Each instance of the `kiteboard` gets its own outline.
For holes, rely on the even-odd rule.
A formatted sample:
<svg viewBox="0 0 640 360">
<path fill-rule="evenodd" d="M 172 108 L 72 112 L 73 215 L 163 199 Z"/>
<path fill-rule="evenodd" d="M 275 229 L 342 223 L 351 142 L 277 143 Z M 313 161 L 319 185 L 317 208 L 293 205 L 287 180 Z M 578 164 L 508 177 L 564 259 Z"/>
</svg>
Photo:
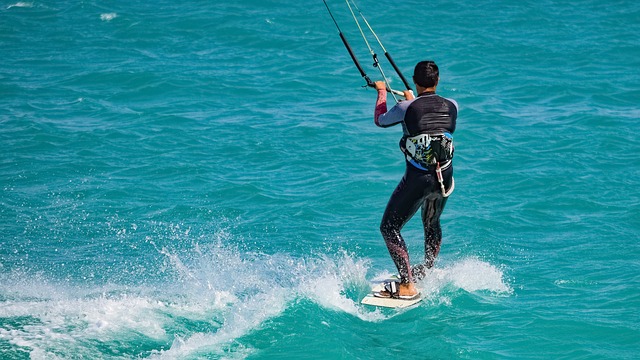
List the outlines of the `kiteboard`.
<svg viewBox="0 0 640 360">
<path fill-rule="evenodd" d="M 371 290 L 372 291 L 361 300 L 361 304 L 379 307 L 394 308 L 405 308 L 413 306 L 417 304 L 423 300 L 420 296 L 414 299 L 410 300 L 403 299 L 391 298 L 378 297 L 374 295 L 377 292 L 384 290 L 384 283 L 390 281 L 398 281 L 398 277 L 392 277 L 374 285 Z"/>
</svg>

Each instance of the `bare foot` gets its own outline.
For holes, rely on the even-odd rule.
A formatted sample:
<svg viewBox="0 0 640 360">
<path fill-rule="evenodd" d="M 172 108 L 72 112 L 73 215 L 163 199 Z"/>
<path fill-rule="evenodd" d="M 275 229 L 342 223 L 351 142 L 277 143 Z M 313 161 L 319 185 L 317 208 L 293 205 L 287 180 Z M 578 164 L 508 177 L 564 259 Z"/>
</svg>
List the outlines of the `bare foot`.
<svg viewBox="0 0 640 360">
<path fill-rule="evenodd" d="M 400 283 L 400 284 L 396 283 L 397 287 L 396 293 L 392 294 L 387 290 L 383 290 L 375 294 L 379 297 L 390 298 L 413 299 L 418 293 L 414 283 L 408 283 L 404 284 Z"/>
<path fill-rule="evenodd" d="M 408 283 L 406 284 L 400 284 L 398 288 L 398 295 L 401 296 L 408 296 L 410 297 L 416 295 L 418 292 L 416 288 L 414 283 Z"/>
</svg>

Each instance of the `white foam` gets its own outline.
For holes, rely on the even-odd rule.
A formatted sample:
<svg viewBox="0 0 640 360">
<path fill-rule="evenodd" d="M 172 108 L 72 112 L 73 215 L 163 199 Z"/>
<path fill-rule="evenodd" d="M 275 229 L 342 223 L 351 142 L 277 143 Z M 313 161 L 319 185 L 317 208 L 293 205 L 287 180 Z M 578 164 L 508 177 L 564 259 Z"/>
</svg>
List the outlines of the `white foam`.
<svg viewBox="0 0 640 360">
<path fill-rule="evenodd" d="M 12 7 L 25 8 L 31 8 L 33 7 L 33 3 L 29 2 L 17 2 L 17 3 L 7 6 L 7 9 L 14 8 Z"/>
<path fill-rule="evenodd" d="M 100 15 L 100 19 L 107 22 L 110 21 L 114 19 L 118 16 L 117 13 L 104 13 Z"/>
<path fill-rule="evenodd" d="M 162 340 L 168 336 L 162 326 L 168 322 L 167 314 L 174 312 L 176 305 L 170 305 L 151 298 L 123 296 L 118 298 L 85 298 L 26 300 L 5 301 L 0 308 L 0 318 L 19 317 L 29 317 L 34 319 L 32 324 L 22 326 L 20 329 L 0 329 L 0 338 L 18 347 L 29 349 L 33 358 L 51 358 L 47 355 L 53 350 L 57 353 L 66 352 L 73 348 L 79 351 L 91 351 L 81 344 L 95 340 L 102 342 L 119 340 L 123 334 L 139 334 L 148 338 Z"/>
<path fill-rule="evenodd" d="M 170 294 L 165 298 L 159 297 L 157 292 L 141 287 L 134 288 L 110 285 L 88 289 L 82 287 L 51 283 L 38 276 L 23 277 L 14 273 L 7 279 L 0 279 L 0 293 L 8 298 L 0 303 L 0 318 L 29 318 L 29 322 L 17 328 L 0 328 L 0 338 L 19 348 L 29 352 L 32 358 L 39 359 L 57 358 L 51 354 L 59 354 L 64 358 L 68 356 L 80 356 L 95 357 L 96 343 L 119 342 L 126 338 L 143 338 L 146 342 L 150 339 L 161 342 L 170 342 L 173 338 L 173 334 L 167 334 L 166 328 L 173 326 L 181 319 L 191 319 L 201 322 L 209 322 L 215 324 L 219 315 L 233 298 L 226 292 L 213 291 L 208 298 L 183 298 L 176 294 Z"/>
<path fill-rule="evenodd" d="M 224 315 L 225 321 L 223 326 L 214 333 L 196 333 L 186 338 L 176 337 L 169 350 L 156 352 L 149 358 L 156 359 L 181 359 L 185 357 L 199 353 L 206 353 L 210 356 L 213 354 L 221 353 L 223 346 L 257 328 L 266 320 L 281 313 L 285 307 L 285 303 L 282 292 L 265 293 L 252 298 L 245 302 L 237 304 Z M 250 352 L 252 349 L 244 349 L 243 353 Z"/>
<path fill-rule="evenodd" d="M 428 271 L 427 275 L 418 285 L 422 292 L 424 297 L 436 303 L 441 303 L 450 304 L 450 299 L 448 295 L 442 293 L 447 288 L 459 289 L 469 292 L 488 292 L 495 295 L 507 295 L 512 293 L 512 290 L 506 282 L 504 278 L 504 273 L 498 267 L 474 257 L 470 257 L 458 261 L 443 268 L 434 268 Z"/>
<path fill-rule="evenodd" d="M 209 298 L 212 303 L 222 306 L 220 318 L 224 321 L 214 333 L 197 333 L 184 337 L 176 337 L 168 350 L 154 352 L 151 358 L 168 359 L 176 359 L 199 353 L 216 354 L 222 355 L 225 347 L 234 340 L 257 328 L 266 320 L 282 313 L 288 304 L 294 297 L 295 293 L 285 288 L 286 270 L 291 268 L 293 261 L 290 257 L 281 255 L 244 254 L 240 251 L 218 244 L 205 247 L 195 246 L 194 252 L 184 255 L 179 255 L 166 248 L 159 250 L 165 256 L 170 267 L 182 281 L 177 291 L 184 294 L 190 299 Z M 252 351 L 243 348 L 242 353 Z M 239 354 L 234 347 L 234 354 Z M 226 236 L 221 232 L 220 237 Z"/>
<path fill-rule="evenodd" d="M 356 298 L 351 298 L 346 294 L 348 288 L 360 288 L 367 292 L 369 287 L 366 277 L 367 270 L 369 262 L 363 259 L 357 259 L 345 253 L 343 253 L 341 258 L 336 261 L 329 259 L 325 257 L 322 262 L 321 273 L 307 278 L 300 282 L 298 291 L 302 296 L 312 300 L 321 306 L 331 309 L 348 313 L 366 321 L 379 321 L 387 318 L 378 311 L 371 312 L 359 305 L 360 295 L 359 293 Z"/>
<path fill-rule="evenodd" d="M 369 288 L 365 279 L 368 262 L 343 253 L 336 258 L 325 256 L 305 259 L 295 258 L 285 254 L 247 254 L 241 256 L 242 252 L 219 245 L 204 250 L 196 247 L 196 262 L 181 258 L 167 249 L 160 250 L 184 280 L 196 285 L 202 292 L 206 289 L 219 289 L 232 287 L 236 300 L 228 306 L 224 314 L 224 324 L 214 333 L 198 333 L 186 338 L 177 338 L 169 350 L 156 352 L 153 358 L 174 359 L 200 353 L 220 353 L 226 344 L 258 328 L 268 319 L 279 315 L 295 300 L 301 298 L 309 299 L 323 307 L 337 311 L 346 312 L 365 320 L 376 321 L 386 318 L 377 311 L 366 311 L 358 304 L 359 296 L 349 297 L 346 290 L 350 287 L 358 287 Z M 252 349 L 244 348 L 242 352 L 251 352 Z"/>
<path fill-rule="evenodd" d="M 454 285 L 469 292 L 476 291 L 488 291 L 497 294 L 510 294 L 512 290 L 505 281 L 503 271 L 493 265 L 475 258 L 467 258 L 455 264 L 448 269 L 452 281 Z"/>
</svg>

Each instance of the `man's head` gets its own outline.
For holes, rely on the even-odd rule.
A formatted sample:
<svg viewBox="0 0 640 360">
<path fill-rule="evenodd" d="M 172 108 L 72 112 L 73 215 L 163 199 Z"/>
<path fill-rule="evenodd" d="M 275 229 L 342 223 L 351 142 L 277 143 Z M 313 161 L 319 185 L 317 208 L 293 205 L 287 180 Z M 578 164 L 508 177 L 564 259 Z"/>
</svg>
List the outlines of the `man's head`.
<svg viewBox="0 0 640 360">
<path fill-rule="evenodd" d="M 429 88 L 434 87 L 438 84 L 439 76 L 439 70 L 437 66 L 434 61 L 429 60 L 427 61 L 422 61 L 416 64 L 414 71 L 413 79 L 414 83 L 424 88 Z"/>
</svg>

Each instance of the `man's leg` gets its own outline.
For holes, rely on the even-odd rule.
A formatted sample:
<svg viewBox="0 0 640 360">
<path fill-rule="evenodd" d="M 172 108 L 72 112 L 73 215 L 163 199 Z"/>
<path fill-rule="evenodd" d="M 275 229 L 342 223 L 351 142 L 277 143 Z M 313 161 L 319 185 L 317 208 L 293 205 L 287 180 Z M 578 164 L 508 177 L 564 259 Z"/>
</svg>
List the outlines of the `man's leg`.
<svg viewBox="0 0 640 360">
<path fill-rule="evenodd" d="M 439 184 L 435 184 L 436 186 L 429 195 L 426 196 L 422 207 L 422 221 L 424 229 L 425 243 L 425 252 L 424 263 L 416 265 L 412 269 L 412 275 L 419 280 L 423 278 L 426 274 L 427 269 L 432 268 L 439 253 L 442 240 L 442 232 L 440 222 L 440 217 L 445 207 L 448 198 L 442 197 Z M 453 168 L 451 167 L 443 172 L 445 186 L 448 190 L 452 186 Z"/>
<path fill-rule="evenodd" d="M 413 267 L 411 271 L 413 276 L 416 280 L 420 280 L 424 278 L 427 270 L 433 267 L 436 258 L 440 250 L 442 235 L 439 218 L 447 198 L 441 199 L 433 199 L 425 201 L 422 210 L 422 218 L 425 236 L 425 249 L 424 262 Z"/>
<path fill-rule="evenodd" d="M 405 242 L 400 232 L 402 228 L 406 223 L 417 211 L 422 201 L 422 189 L 416 184 L 411 184 L 412 178 L 406 173 L 394 191 L 388 203 L 380 225 L 380 230 L 384 239 L 390 254 L 398 270 L 402 283 L 413 283 L 410 267 L 409 256 Z"/>
<path fill-rule="evenodd" d="M 422 217 L 425 235 L 425 254 L 424 263 L 427 269 L 433 267 L 435 260 L 439 253 L 442 240 L 442 232 L 440 222 L 440 216 L 446 204 L 447 198 L 438 197 L 438 198 L 426 200 L 423 206 Z"/>
</svg>

